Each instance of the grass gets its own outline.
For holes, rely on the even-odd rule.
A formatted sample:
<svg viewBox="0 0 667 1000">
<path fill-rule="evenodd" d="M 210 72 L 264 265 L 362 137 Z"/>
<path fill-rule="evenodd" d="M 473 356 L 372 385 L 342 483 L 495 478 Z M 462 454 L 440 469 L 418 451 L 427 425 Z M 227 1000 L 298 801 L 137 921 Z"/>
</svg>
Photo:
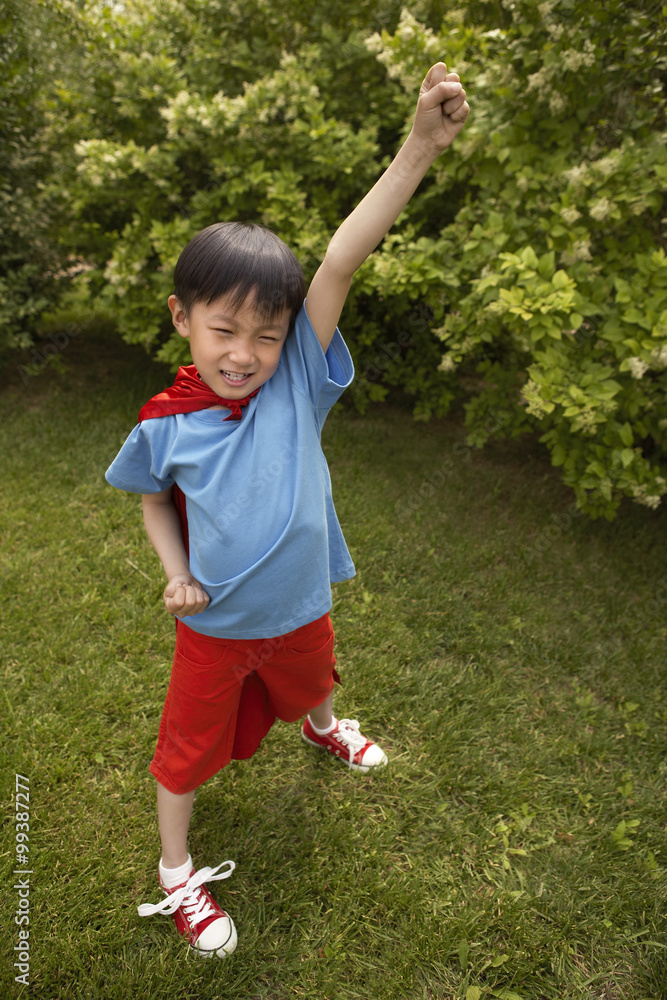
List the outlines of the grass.
<svg viewBox="0 0 667 1000">
<path fill-rule="evenodd" d="M 570 496 L 534 444 L 515 441 L 472 452 L 456 420 L 416 424 L 399 409 L 377 409 L 362 417 L 338 407 L 324 429 L 337 506 L 359 572 L 354 581 L 336 586 L 333 611 L 343 685 L 337 705 L 387 748 L 391 767 L 371 779 L 351 774 L 300 743 L 297 726 L 276 725 L 253 760 L 235 763 L 198 791 L 190 848 L 201 865 L 234 858 L 238 869 L 216 889 L 238 924 L 239 948 L 225 963 L 191 959 L 166 918 L 139 919 L 136 904 L 156 900 L 157 845 L 151 758 L 169 671 L 174 626 L 161 608 L 162 572 L 144 536 L 138 500 L 107 487 L 102 477 L 146 397 L 164 386 L 165 374 L 137 352 L 109 340 L 80 340 L 63 350 L 63 371 L 49 370 L 25 383 L 12 371 L 1 393 L 3 766 L 5 817 L 2 847 L 5 909 L 0 993 L 44 1000 L 116 998 L 330 998 L 334 1000 L 661 1000 L 667 996 L 665 746 L 667 716 L 665 514 L 627 506 L 613 524 L 588 522 L 572 513 Z M 15 985 L 12 952 L 18 941 L 14 811 L 14 773 L 30 778 L 30 986 Z"/>
</svg>

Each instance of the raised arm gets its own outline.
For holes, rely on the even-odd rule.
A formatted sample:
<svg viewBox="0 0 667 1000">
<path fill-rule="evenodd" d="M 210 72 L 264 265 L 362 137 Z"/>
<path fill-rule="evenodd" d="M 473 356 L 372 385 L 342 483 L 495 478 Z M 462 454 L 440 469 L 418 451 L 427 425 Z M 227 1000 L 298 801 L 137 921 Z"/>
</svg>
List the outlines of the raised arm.
<svg viewBox="0 0 667 1000">
<path fill-rule="evenodd" d="M 447 148 L 464 125 L 470 111 L 457 74 L 448 74 L 445 63 L 438 63 L 429 70 L 422 84 L 411 132 L 387 170 L 334 234 L 322 263 L 315 275 L 307 293 L 306 304 L 308 313 L 323 350 L 327 349 L 332 338 L 348 293 L 354 273 L 385 236 L 409 201 L 421 180 L 438 156 Z"/>
<path fill-rule="evenodd" d="M 209 598 L 198 581 L 190 573 L 189 562 L 183 542 L 180 524 L 177 512 L 172 500 L 172 488 L 159 493 L 142 495 L 144 523 L 148 536 L 160 559 L 168 579 L 163 595 L 165 606 L 168 612 L 179 617 L 196 614 L 204 610 L 209 602 Z"/>
</svg>

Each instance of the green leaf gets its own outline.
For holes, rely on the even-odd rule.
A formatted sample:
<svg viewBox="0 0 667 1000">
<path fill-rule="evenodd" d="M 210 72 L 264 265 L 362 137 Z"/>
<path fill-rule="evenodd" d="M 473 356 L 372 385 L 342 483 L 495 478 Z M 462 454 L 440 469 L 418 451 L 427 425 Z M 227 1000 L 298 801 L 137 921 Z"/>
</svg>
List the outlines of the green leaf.
<svg viewBox="0 0 667 1000">
<path fill-rule="evenodd" d="M 566 457 L 566 453 L 564 448 L 561 444 L 557 444 L 554 448 L 552 452 L 551 460 L 553 465 L 557 467 L 563 464 Z"/>
<path fill-rule="evenodd" d="M 622 443 L 629 447 L 633 444 L 634 438 L 632 427 L 627 421 L 621 425 L 620 424 L 618 430 Z"/>
<path fill-rule="evenodd" d="M 619 383 L 612 379 L 608 379 L 596 385 L 594 395 L 598 398 L 607 400 L 613 398 L 622 388 Z"/>
<path fill-rule="evenodd" d="M 551 279 L 553 276 L 555 268 L 555 255 L 554 251 L 550 251 L 540 257 L 537 268 L 539 275 L 546 279 Z"/>
<path fill-rule="evenodd" d="M 526 246 L 521 252 L 520 256 L 523 263 L 535 271 L 538 268 L 539 264 L 538 258 L 535 252 L 531 246 Z"/>
<path fill-rule="evenodd" d="M 505 964 L 509 959 L 509 957 L 506 953 L 501 955 L 495 955 L 492 960 L 491 964 L 493 968 L 498 968 Z"/>
<path fill-rule="evenodd" d="M 631 308 L 622 314 L 622 318 L 626 323 L 630 323 L 642 327 L 643 329 L 650 330 L 652 326 L 651 322 L 645 315 L 635 308 Z"/>
<path fill-rule="evenodd" d="M 482 996 L 482 991 L 479 987 L 475 986 L 468 986 L 466 993 L 466 1000 L 479 1000 Z"/>
</svg>

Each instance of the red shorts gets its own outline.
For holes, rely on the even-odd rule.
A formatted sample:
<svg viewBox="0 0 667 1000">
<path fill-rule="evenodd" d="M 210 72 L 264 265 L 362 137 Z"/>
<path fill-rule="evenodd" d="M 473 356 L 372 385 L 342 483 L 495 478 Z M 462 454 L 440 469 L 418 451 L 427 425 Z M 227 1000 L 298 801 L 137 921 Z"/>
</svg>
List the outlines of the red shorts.
<svg viewBox="0 0 667 1000">
<path fill-rule="evenodd" d="M 164 787 L 175 794 L 183 794 L 196 788 L 234 759 L 251 757 L 277 717 L 286 722 L 295 721 L 326 699 L 339 679 L 335 667 L 333 628 L 329 614 L 317 620 L 279 637 L 265 639 L 241 640 L 215 638 L 196 633 L 177 619 L 176 645 L 171 677 L 159 730 L 158 742 L 150 771 Z"/>
</svg>

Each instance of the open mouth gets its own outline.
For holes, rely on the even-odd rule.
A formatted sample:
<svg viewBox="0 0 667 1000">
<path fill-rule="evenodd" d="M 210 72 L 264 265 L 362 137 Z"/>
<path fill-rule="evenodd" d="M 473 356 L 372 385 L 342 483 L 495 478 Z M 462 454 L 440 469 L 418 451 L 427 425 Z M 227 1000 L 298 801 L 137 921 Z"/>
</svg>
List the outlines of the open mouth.
<svg viewBox="0 0 667 1000">
<path fill-rule="evenodd" d="M 229 384 L 240 385 L 248 381 L 251 377 L 253 373 L 240 373 L 229 371 L 221 370 L 221 375 Z"/>
</svg>

